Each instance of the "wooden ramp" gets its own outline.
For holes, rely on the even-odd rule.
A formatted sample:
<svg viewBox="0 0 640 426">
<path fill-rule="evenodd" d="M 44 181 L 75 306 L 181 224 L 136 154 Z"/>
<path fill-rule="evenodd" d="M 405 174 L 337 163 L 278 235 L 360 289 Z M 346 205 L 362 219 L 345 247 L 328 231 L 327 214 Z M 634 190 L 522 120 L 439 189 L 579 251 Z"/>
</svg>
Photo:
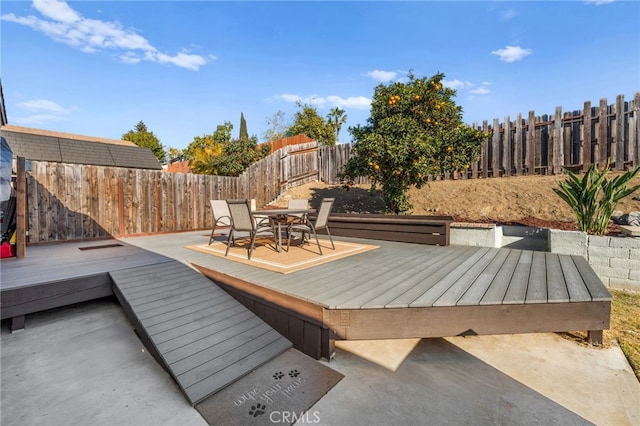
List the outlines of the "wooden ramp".
<svg viewBox="0 0 640 426">
<path fill-rule="evenodd" d="M 157 361 L 173 376 L 191 404 L 195 404 L 245 375 L 290 348 L 292 344 L 262 320 L 201 274 L 177 260 L 160 264 L 138 267 L 110 272 L 113 283 L 113 290 L 137 330 L 138 334 Z"/>
</svg>

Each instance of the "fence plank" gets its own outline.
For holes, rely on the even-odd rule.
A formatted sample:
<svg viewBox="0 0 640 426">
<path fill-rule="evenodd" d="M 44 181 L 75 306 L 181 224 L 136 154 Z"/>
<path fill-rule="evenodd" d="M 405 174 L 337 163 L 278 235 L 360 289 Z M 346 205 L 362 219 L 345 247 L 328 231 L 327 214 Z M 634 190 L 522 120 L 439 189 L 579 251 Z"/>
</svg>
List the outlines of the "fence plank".
<svg viewBox="0 0 640 426">
<path fill-rule="evenodd" d="M 582 155 L 581 159 L 582 167 L 582 171 L 586 172 L 588 168 L 592 161 L 592 119 L 591 102 L 587 101 L 584 104 L 583 114 L 582 137 Z"/>
<path fill-rule="evenodd" d="M 615 164 L 615 168 L 618 170 L 624 170 L 625 166 L 625 137 L 624 106 L 625 108 L 624 95 L 618 95 L 616 99 L 615 108 L 615 131 L 615 136 L 614 143 L 616 147 Z"/>
</svg>

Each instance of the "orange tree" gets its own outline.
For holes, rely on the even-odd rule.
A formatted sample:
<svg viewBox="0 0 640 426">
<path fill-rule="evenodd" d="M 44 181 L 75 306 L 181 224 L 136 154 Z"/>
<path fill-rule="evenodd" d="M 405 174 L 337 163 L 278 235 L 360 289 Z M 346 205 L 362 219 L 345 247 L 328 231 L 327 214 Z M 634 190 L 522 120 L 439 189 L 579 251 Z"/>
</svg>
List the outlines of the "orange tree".
<svg viewBox="0 0 640 426">
<path fill-rule="evenodd" d="M 369 176 L 373 191 L 378 185 L 382 188 L 386 212 L 394 214 L 409 213 L 412 208 L 406 193 L 410 186 L 420 187 L 427 183 L 429 176 L 439 176 L 446 172 L 456 172 L 468 169 L 471 163 L 479 160 L 481 143 L 488 135 L 462 123 L 462 108 L 453 101 L 456 91 L 442 85 L 444 74 L 439 73 L 429 78 L 417 78 L 410 72 L 408 83 L 394 82 L 387 85 L 381 84 L 376 87 L 371 106 L 371 114 L 365 126 L 349 127 L 353 140 L 353 155 L 339 175 L 346 190 L 353 184 L 353 178 L 359 176 Z"/>
</svg>

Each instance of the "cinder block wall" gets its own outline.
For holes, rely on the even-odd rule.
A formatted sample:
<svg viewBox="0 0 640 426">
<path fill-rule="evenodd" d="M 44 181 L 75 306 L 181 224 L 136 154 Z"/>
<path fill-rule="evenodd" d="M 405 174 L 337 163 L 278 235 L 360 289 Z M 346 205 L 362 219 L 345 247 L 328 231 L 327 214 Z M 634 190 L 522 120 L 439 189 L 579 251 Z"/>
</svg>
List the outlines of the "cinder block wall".
<svg viewBox="0 0 640 426">
<path fill-rule="evenodd" d="M 640 291 L 640 238 L 630 237 L 590 236 L 583 232 L 551 230 L 549 234 L 549 251 L 562 254 L 579 255 L 584 256 L 606 286 L 616 288 L 622 288 Z"/>
</svg>

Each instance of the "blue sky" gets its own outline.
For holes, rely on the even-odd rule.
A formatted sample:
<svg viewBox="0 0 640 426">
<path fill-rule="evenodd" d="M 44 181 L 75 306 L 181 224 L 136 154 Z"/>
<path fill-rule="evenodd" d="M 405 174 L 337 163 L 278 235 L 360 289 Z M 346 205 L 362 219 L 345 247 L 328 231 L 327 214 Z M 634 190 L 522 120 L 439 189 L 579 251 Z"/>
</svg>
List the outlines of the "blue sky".
<svg viewBox="0 0 640 426">
<path fill-rule="evenodd" d="M 213 133 L 217 125 L 230 120 L 236 137 L 242 112 L 250 132 L 261 140 L 271 118 L 280 110 L 289 121 L 297 109 L 296 99 L 314 105 L 324 117 L 335 105 L 345 110 L 348 120 L 340 134 L 341 143 L 351 141 L 346 127 L 365 123 L 369 115 L 369 102 L 377 84 L 403 80 L 411 69 L 418 78 L 444 72 L 446 85 L 457 89 L 456 102 L 463 107 L 464 121 L 470 124 L 535 111 L 536 115 L 553 114 L 557 105 L 566 110 L 581 109 L 585 100 L 596 105 L 602 97 L 613 103 L 619 93 L 629 100 L 640 90 L 640 1 L 517 1 L 329 2 L 115 1 L 81 1 L 37 0 L 32 2 L 4 0 L 0 6 L 1 76 L 9 124 L 118 139 L 142 120 L 166 147 L 184 148 L 197 136 Z"/>
</svg>

